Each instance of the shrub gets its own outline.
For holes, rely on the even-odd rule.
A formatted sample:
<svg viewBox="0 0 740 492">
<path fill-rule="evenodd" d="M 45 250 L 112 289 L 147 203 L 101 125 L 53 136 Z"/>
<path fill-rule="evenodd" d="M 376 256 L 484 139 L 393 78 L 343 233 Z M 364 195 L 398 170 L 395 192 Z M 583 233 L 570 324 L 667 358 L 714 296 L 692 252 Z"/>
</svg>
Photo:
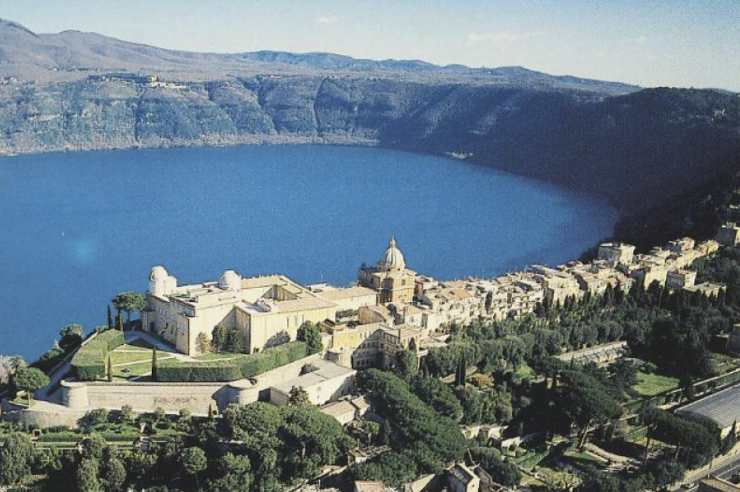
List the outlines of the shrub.
<svg viewBox="0 0 740 492">
<path fill-rule="evenodd" d="M 168 362 L 170 361 L 162 361 L 157 370 L 157 381 L 184 382 L 231 381 L 242 378 L 238 367 L 231 361 L 211 361 L 200 363 L 183 363 L 179 361 Z"/>
<path fill-rule="evenodd" d="M 83 436 L 76 432 L 72 431 L 63 431 L 65 432 L 48 433 L 41 435 L 39 439 L 40 442 L 77 442 L 82 439 Z"/>
<path fill-rule="evenodd" d="M 300 359 L 307 355 L 306 343 L 295 341 L 266 349 L 262 352 L 254 354 L 239 356 L 229 360 L 196 362 L 183 362 L 177 359 L 168 359 L 161 361 L 158 367 L 157 380 L 169 382 L 210 382 L 233 381 L 239 379 L 251 377 Z"/>
<path fill-rule="evenodd" d="M 73 358 L 71 363 L 77 379 L 82 380 L 94 380 L 105 377 L 106 373 L 106 359 L 109 352 L 119 346 L 124 344 L 125 340 L 123 332 L 116 330 L 106 330 L 97 335 L 80 348 Z"/>
</svg>

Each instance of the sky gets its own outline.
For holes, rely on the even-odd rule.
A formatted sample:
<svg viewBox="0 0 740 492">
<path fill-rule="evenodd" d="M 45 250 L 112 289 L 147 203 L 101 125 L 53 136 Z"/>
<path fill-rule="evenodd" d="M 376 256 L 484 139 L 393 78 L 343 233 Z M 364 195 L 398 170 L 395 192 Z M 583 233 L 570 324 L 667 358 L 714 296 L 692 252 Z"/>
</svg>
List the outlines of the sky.
<svg viewBox="0 0 740 492">
<path fill-rule="evenodd" d="M 298 52 L 321 51 L 375 59 L 420 59 L 441 65 L 454 63 L 489 67 L 517 65 L 558 75 L 565 74 L 651 86 L 712 87 L 740 91 L 740 0 L 525 0 L 513 1 L 455 0 L 394 1 L 386 0 L 304 1 L 190 0 L 0 0 L 0 17 L 18 22 L 36 32 L 56 32 L 67 29 L 91 31 L 123 39 L 174 49 L 216 52 L 238 52 L 268 49 Z"/>
</svg>

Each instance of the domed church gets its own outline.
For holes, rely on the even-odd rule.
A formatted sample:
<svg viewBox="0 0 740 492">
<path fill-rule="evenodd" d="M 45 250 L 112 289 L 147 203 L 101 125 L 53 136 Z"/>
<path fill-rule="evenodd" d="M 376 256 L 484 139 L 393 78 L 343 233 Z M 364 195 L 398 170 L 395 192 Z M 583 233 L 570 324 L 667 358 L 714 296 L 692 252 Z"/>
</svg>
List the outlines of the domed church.
<svg viewBox="0 0 740 492">
<path fill-rule="evenodd" d="M 391 303 L 398 304 L 411 302 L 414 296 L 416 272 L 406 268 L 404 255 L 398 247 L 394 236 L 392 236 L 384 253 L 375 267 L 364 266 L 360 268 L 358 279 L 360 285 L 373 289 L 378 293 L 378 302 L 382 304 Z"/>
</svg>

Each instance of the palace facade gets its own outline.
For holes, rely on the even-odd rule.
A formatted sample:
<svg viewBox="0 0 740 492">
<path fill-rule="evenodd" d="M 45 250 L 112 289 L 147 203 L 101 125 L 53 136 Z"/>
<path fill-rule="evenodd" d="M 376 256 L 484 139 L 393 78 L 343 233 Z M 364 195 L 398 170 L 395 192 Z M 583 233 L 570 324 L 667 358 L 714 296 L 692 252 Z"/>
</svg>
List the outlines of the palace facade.
<svg viewBox="0 0 740 492">
<path fill-rule="evenodd" d="M 351 299 L 352 305 L 376 303 L 371 291 L 346 290 L 346 296 L 342 297 L 343 289 L 333 289 L 330 296 L 323 297 L 321 293 L 314 292 L 283 275 L 273 275 L 243 278 L 233 270 L 226 270 L 217 281 L 182 285 L 161 266 L 156 266 L 151 270 L 146 309 L 142 313 L 142 328 L 160 336 L 174 345 L 181 352 L 191 355 L 201 353 L 203 343 L 210 343 L 213 330 L 218 326 L 238 330 L 247 353 L 252 353 L 296 338 L 298 328 L 305 322 L 318 322 L 335 319 L 337 311 L 343 308 L 347 299 Z"/>
</svg>

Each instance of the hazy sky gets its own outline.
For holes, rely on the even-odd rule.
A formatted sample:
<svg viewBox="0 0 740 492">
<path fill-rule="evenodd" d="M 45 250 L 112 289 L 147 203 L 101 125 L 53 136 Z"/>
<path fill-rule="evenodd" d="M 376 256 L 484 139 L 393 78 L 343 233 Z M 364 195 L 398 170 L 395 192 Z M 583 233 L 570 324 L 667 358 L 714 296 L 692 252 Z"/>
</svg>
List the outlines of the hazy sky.
<svg viewBox="0 0 740 492">
<path fill-rule="evenodd" d="M 66 29 L 78 29 L 168 48 L 199 51 L 232 52 L 266 49 L 294 51 L 330 51 L 358 57 L 421 59 L 439 64 L 460 63 L 472 66 L 518 65 L 555 74 L 566 74 L 636 83 L 646 86 L 664 85 L 725 88 L 740 91 L 740 0 L 681 0 L 665 1 L 637 0 L 572 0 L 486 1 L 482 0 L 368 1 L 312 1 L 104 0 L 0 0 L 0 16 L 20 23 L 37 32 L 56 32 Z"/>
</svg>

